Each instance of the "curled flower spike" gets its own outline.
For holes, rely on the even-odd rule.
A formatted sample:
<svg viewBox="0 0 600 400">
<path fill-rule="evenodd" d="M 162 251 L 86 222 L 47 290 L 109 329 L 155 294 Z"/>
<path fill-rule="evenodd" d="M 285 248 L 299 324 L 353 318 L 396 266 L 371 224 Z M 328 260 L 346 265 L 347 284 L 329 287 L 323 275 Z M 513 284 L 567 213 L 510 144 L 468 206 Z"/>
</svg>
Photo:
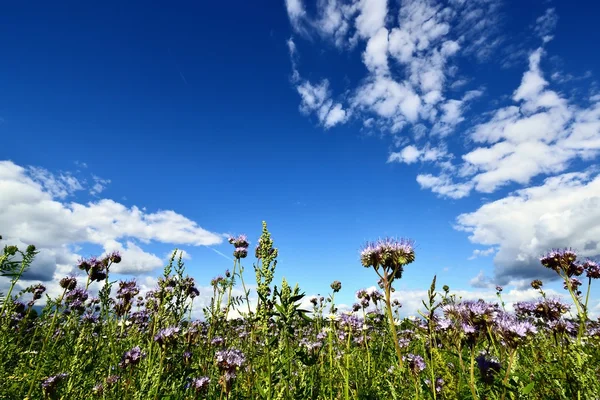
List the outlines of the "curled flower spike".
<svg viewBox="0 0 600 400">
<path fill-rule="evenodd" d="M 341 282 L 336 280 L 337 281 L 332 282 L 330 286 L 334 292 L 335 293 L 340 291 L 342 287 L 342 286 Z"/>
</svg>

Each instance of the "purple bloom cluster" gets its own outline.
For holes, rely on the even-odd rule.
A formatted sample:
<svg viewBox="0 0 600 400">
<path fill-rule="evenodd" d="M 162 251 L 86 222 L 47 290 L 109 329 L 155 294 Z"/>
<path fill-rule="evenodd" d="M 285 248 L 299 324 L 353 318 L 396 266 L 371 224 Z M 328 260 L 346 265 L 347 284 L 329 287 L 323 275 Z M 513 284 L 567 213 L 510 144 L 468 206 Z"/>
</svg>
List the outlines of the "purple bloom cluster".
<svg viewBox="0 0 600 400">
<path fill-rule="evenodd" d="M 522 343 L 528 338 L 537 333 L 537 329 L 528 321 L 516 319 L 518 318 L 512 314 L 504 313 L 499 313 L 494 320 L 494 325 L 496 333 L 500 336 L 503 344 L 511 348 L 515 348 Z"/>
<path fill-rule="evenodd" d="M 595 279 L 599 279 L 600 277 L 600 266 L 597 262 L 590 260 L 586 260 L 588 261 L 584 262 L 583 266 L 586 271 L 586 275 L 588 278 Z"/>
<path fill-rule="evenodd" d="M 130 350 L 124 353 L 120 362 L 119 365 L 122 368 L 126 368 L 130 366 L 134 366 L 138 364 L 146 355 L 144 352 L 143 353 L 138 345 Z"/>
<path fill-rule="evenodd" d="M 480 373 L 482 379 L 486 384 L 490 384 L 493 382 L 495 374 L 501 370 L 501 365 L 495 357 L 489 357 L 488 353 L 482 352 L 475 360 L 477 363 Z"/>
<path fill-rule="evenodd" d="M 421 372 L 426 368 L 426 364 L 424 360 L 420 355 L 415 355 L 410 353 L 403 357 L 404 361 L 406 361 L 410 370 L 415 374 L 419 374 Z"/>
<path fill-rule="evenodd" d="M 84 289 L 80 288 L 75 288 L 66 293 L 65 297 L 65 301 L 70 309 L 68 310 L 74 311 L 83 312 L 85 308 L 84 302 L 88 299 L 88 293 Z"/>
<path fill-rule="evenodd" d="M 177 339 L 179 331 L 180 331 L 179 327 L 169 327 L 162 329 L 154 336 L 154 340 L 161 346 L 165 346 L 170 343 L 175 341 Z"/>
<path fill-rule="evenodd" d="M 559 320 L 571 307 L 567 304 L 563 303 L 560 299 L 547 298 L 536 302 L 518 302 L 513 305 L 516 315 L 520 318 L 532 317 L 541 319 L 546 322 Z"/>
<path fill-rule="evenodd" d="M 469 339 L 474 340 L 477 335 L 481 332 L 485 332 L 487 327 L 491 324 L 499 308 L 497 304 L 487 303 L 481 299 L 477 301 L 464 301 L 454 304 L 447 305 L 443 308 L 444 314 L 447 318 L 460 326 L 463 332 Z M 448 325 L 449 321 L 441 321 L 441 325 Z"/>
<path fill-rule="evenodd" d="M 90 281 L 102 281 L 107 277 L 109 268 L 112 262 L 116 263 L 121 261 L 120 255 L 117 253 L 112 253 L 100 259 L 95 257 L 91 257 L 87 259 L 81 258 L 78 263 L 78 268 L 85 271 L 88 275 Z M 116 262 L 112 260 L 118 260 Z"/>
<path fill-rule="evenodd" d="M 237 349 L 227 349 L 215 352 L 215 359 L 218 367 L 224 374 L 226 382 L 228 382 L 232 379 L 236 377 L 236 371 L 243 366 L 246 361 L 245 355 L 241 351 Z"/>
<path fill-rule="evenodd" d="M 414 247 L 413 241 L 406 239 L 401 239 L 387 238 L 371 243 L 367 243 L 362 250 L 360 254 L 361 263 L 366 268 L 372 267 L 376 269 L 381 267 L 390 271 L 395 271 L 394 276 L 391 277 L 392 279 L 401 278 L 403 270 L 403 266 L 413 262 L 415 258 Z"/>
<path fill-rule="evenodd" d="M 46 378 L 42 383 L 42 387 L 43 391 L 47 394 L 51 394 L 55 392 L 57 385 L 63 380 L 68 377 L 68 373 L 62 373 Z"/>
<path fill-rule="evenodd" d="M 194 389 L 197 393 L 200 393 L 208 389 L 208 387 L 210 383 L 210 378 L 209 378 L 205 376 L 197 378 L 192 378 L 190 382 L 186 387 Z"/>
<path fill-rule="evenodd" d="M 236 237 L 230 237 L 227 241 L 235 247 L 233 254 L 236 259 L 246 258 L 248 253 L 248 249 L 249 243 L 246 235 L 239 235 Z"/>
<path fill-rule="evenodd" d="M 60 287 L 64 289 L 69 290 L 75 289 L 77 285 L 77 281 L 75 277 L 63 277 L 59 282 Z"/>
<path fill-rule="evenodd" d="M 139 294 L 139 289 L 135 280 L 129 281 L 119 281 L 119 288 L 116 296 L 119 301 L 115 305 L 115 311 L 118 316 L 122 316 L 129 312 L 131 308 L 133 298 Z"/>
</svg>

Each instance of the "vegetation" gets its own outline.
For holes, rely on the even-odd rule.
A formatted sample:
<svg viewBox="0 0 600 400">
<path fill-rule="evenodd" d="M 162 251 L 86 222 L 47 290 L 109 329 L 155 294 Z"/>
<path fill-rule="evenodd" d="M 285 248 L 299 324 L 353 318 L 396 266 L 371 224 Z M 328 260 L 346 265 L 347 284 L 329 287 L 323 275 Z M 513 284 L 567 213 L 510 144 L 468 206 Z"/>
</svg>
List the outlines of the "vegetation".
<svg viewBox="0 0 600 400">
<path fill-rule="evenodd" d="M 242 263 L 248 255 L 249 242 L 244 235 L 230 238 L 235 259 L 232 271 L 213 279 L 211 304 L 204 309 L 204 321 L 191 320 L 191 307 L 199 292 L 193 279 L 185 275 L 182 259 L 175 251 L 156 287 L 142 296 L 136 281 L 112 282 L 110 268 L 122 260 L 118 252 L 78 262 L 84 278 L 66 277 L 60 281 L 61 293 L 53 298 L 46 295 L 46 305 L 39 314 L 34 307 L 47 290 L 40 283 L 15 294 L 15 285 L 31 265 L 37 251 L 32 244 L 25 251 L 8 245 L 0 256 L 0 273 L 11 281 L 3 300 L 0 315 L 0 399 L 12 399 L 404 399 L 591 399 L 600 396 L 600 324 L 588 318 L 589 285 L 600 276 L 600 265 L 590 260 L 580 261 L 571 249 L 552 251 L 541 259 L 542 266 L 554 270 L 563 279 L 573 305 L 547 296 L 540 281 L 530 283 L 540 294 L 539 301 L 514 304 L 515 312 L 506 312 L 498 286 L 499 304 L 457 299 L 446 286 L 438 292 L 434 277 L 420 319 L 401 318 L 401 305 L 393 299 L 394 285 L 415 257 L 412 241 L 389 239 L 367 244 L 359 255 L 363 267 L 372 269 L 379 280 L 380 290 L 361 290 L 356 293 L 357 302 L 349 313 L 336 310 L 335 296 L 343 287 L 339 281 L 332 282 L 329 297 L 311 298 L 312 310 L 301 309 L 302 291 L 284 281 L 273 285 L 278 253 L 265 223 L 256 245 L 254 269 L 258 304 L 251 306 Z M 243 296 L 232 297 L 232 287 L 239 282 L 243 288 Z M 583 286 L 578 277 L 587 277 L 587 288 Z M 97 286 L 97 298 L 87 292 Z"/>
</svg>

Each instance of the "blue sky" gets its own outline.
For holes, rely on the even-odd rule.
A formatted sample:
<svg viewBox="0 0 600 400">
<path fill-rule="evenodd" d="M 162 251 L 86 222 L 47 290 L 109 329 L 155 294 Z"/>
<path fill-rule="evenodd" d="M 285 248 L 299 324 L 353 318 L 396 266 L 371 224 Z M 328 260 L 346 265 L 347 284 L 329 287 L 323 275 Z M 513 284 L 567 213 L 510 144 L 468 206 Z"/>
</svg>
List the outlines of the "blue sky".
<svg viewBox="0 0 600 400">
<path fill-rule="evenodd" d="M 175 246 L 189 253 L 188 271 L 204 285 L 231 265 L 220 253 L 232 253 L 223 235 L 246 233 L 254 243 L 265 219 L 281 252 L 278 273 L 310 294 L 325 293 L 334 279 L 343 281 L 342 302 L 351 303 L 355 290 L 375 284 L 374 272 L 361 268 L 357 253 L 365 241 L 385 236 L 409 237 L 417 242 L 417 261 L 407 268 L 400 285 L 408 302 L 426 288 L 433 276 L 467 296 L 493 297 L 495 283 L 504 284 L 514 300 L 532 296 L 525 286 L 534 276 L 548 277 L 535 258 L 551 247 L 573 246 L 589 258 L 600 255 L 600 179 L 596 165 L 600 141 L 599 57 L 593 50 L 600 39 L 592 8 L 545 1 L 387 1 L 289 0 L 278 2 L 237 2 L 230 4 L 107 2 L 100 6 L 85 2 L 9 4 L 0 17 L 0 40 L 4 58 L 0 66 L 0 188 L 0 233 L 11 242 L 37 244 L 43 251 L 31 277 L 49 281 L 71 271 L 74 259 L 118 248 L 131 257 L 121 272 L 148 284 L 161 272 L 165 256 Z"/>
</svg>

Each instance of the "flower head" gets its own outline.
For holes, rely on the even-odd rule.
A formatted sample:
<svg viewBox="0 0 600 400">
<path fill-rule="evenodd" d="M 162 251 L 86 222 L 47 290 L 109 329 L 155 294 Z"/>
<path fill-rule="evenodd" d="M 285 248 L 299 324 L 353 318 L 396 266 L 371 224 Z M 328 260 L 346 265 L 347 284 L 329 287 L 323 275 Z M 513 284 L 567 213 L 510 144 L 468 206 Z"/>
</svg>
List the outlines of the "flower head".
<svg viewBox="0 0 600 400">
<path fill-rule="evenodd" d="M 58 384 L 63 380 L 68 377 L 68 373 L 59 373 L 59 374 L 46 378 L 42 383 L 42 387 L 43 391 L 47 394 L 53 394 L 55 391 Z"/>
<path fill-rule="evenodd" d="M 189 388 L 193 389 L 197 392 L 199 393 L 204 391 L 207 390 L 210 383 L 210 378 L 204 376 L 202 377 L 196 378 L 192 378 L 190 382 L 187 386 Z"/>
<path fill-rule="evenodd" d="M 145 353 L 142 352 L 139 346 L 137 346 L 124 353 L 120 362 L 119 365 L 122 368 L 126 368 L 129 366 L 134 366 L 138 364 L 143 357 L 145 357 Z"/>
<path fill-rule="evenodd" d="M 426 367 L 426 364 L 424 360 L 420 355 L 415 355 L 410 353 L 403 357 L 403 358 L 408 364 L 409 368 L 414 374 L 418 374 L 423 371 Z"/>
</svg>

